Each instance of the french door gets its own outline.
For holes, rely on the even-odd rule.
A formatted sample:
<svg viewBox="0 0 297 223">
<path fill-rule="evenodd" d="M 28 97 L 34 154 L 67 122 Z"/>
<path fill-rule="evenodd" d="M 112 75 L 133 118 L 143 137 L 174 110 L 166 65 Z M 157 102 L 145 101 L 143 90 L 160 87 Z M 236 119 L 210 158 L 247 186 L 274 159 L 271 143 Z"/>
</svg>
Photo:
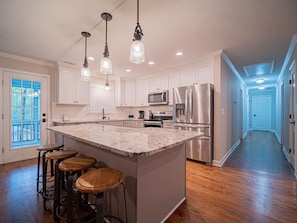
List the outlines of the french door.
<svg viewBox="0 0 297 223">
<path fill-rule="evenodd" d="M 3 72 L 3 115 L 3 138 L 2 163 L 6 163 L 28 159 L 37 157 L 36 147 L 41 144 L 45 144 L 47 141 L 47 134 L 46 129 L 48 116 L 48 108 L 47 104 L 48 100 L 48 77 L 43 75 L 11 71 L 4 71 Z"/>
</svg>

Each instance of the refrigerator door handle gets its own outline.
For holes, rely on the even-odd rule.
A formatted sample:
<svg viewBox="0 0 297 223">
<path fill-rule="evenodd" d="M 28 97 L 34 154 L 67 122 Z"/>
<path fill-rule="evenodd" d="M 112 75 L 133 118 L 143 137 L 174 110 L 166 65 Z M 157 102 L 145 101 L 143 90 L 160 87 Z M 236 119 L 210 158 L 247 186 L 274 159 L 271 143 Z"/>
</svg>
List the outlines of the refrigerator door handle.
<svg viewBox="0 0 297 223">
<path fill-rule="evenodd" d="M 193 117 L 193 92 L 192 87 L 189 91 L 189 107 L 190 117 L 188 118 L 192 119 Z"/>
<path fill-rule="evenodd" d="M 188 120 L 188 89 L 186 89 L 185 96 L 185 113 L 184 116 L 185 114 L 185 119 Z"/>
</svg>

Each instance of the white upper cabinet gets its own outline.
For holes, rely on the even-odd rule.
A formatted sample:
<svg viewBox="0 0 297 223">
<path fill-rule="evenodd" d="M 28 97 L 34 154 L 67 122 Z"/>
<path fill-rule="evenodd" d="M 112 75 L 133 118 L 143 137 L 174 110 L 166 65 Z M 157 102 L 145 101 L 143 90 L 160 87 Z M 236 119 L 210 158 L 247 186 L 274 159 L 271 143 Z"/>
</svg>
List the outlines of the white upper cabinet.
<svg viewBox="0 0 297 223">
<path fill-rule="evenodd" d="M 177 73 L 178 74 L 173 74 L 169 75 L 169 104 L 172 105 L 173 103 L 173 88 L 179 87 L 180 85 L 179 78 L 179 74 Z"/>
<path fill-rule="evenodd" d="M 90 103 L 90 84 L 89 82 L 81 81 L 80 78 L 80 70 L 76 69 L 77 68 L 64 67 L 60 65 L 57 80 L 57 90 L 58 88 L 57 97 L 57 103 L 60 104 L 69 104 L 86 105 Z"/>
<path fill-rule="evenodd" d="M 204 68 L 206 69 L 202 69 L 198 70 L 196 79 L 197 79 L 199 84 L 210 83 L 214 84 L 214 79 L 213 68 Z"/>
<path fill-rule="evenodd" d="M 135 106 L 135 98 L 136 100 L 135 93 L 135 79 L 126 79 L 126 87 L 125 91 L 126 90 L 125 94 L 126 98 L 125 97 L 126 101 L 126 106 Z"/>
<path fill-rule="evenodd" d="M 135 98 L 136 100 L 135 93 L 135 79 L 121 79 L 117 81 L 116 88 L 116 106 L 135 106 Z"/>
<path fill-rule="evenodd" d="M 168 75 L 161 75 L 159 76 L 155 76 L 150 78 L 149 81 L 149 91 L 151 92 L 161 90 L 168 90 Z"/>
<path fill-rule="evenodd" d="M 185 86 L 194 85 L 192 84 L 197 83 L 196 78 L 196 72 L 194 71 L 188 71 L 190 72 L 181 73 L 180 76 L 180 86 Z"/>
<path fill-rule="evenodd" d="M 135 93 L 136 99 L 136 105 L 139 106 L 143 106 L 148 105 L 148 101 L 149 83 L 149 79 L 147 78 L 142 78 L 140 79 L 136 79 L 136 95 Z"/>
</svg>

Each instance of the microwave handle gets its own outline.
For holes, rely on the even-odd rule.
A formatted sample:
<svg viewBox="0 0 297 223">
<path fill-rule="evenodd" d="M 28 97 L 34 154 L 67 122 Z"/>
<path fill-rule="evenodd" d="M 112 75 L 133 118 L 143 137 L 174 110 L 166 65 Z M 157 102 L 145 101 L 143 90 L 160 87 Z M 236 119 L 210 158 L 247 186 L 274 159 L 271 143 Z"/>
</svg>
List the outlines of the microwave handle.
<svg viewBox="0 0 297 223">
<path fill-rule="evenodd" d="M 164 101 L 165 103 L 167 98 L 166 91 L 163 91 L 162 94 L 163 103 Z"/>
</svg>

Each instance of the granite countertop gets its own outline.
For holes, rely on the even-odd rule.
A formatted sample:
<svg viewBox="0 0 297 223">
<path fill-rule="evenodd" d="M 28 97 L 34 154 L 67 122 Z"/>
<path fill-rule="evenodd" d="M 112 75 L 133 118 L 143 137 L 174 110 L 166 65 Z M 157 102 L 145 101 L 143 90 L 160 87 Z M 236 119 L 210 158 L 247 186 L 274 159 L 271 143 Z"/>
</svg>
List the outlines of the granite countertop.
<svg viewBox="0 0 297 223">
<path fill-rule="evenodd" d="M 199 137 L 202 133 L 197 132 L 173 129 L 151 128 L 132 128 L 116 126 L 105 126 L 97 124 L 80 124 L 82 125 L 68 126 L 58 126 L 48 127 L 47 129 L 76 139 L 76 140 L 84 142 L 100 148 L 105 149 L 118 154 L 131 157 L 138 156 L 148 156 L 177 146 L 192 138 Z"/>
</svg>

